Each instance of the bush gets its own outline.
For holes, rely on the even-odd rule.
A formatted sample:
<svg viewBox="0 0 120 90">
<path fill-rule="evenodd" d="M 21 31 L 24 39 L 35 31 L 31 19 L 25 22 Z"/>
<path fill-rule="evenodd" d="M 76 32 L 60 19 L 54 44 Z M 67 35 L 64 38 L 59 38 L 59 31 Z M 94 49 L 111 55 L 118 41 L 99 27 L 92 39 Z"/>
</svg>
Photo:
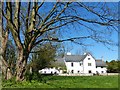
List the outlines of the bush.
<svg viewBox="0 0 120 90">
<path fill-rule="evenodd" d="M 63 73 L 67 73 L 67 71 L 65 70 L 63 70 Z"/>
<path fill-rule="evenodd" d="M 12 79 L 7 80 L 3 78 L 2 79 L 2 87 L 8 87 L 16 84 L 18 82 L 15 81 L 15 77 L 11 78 Z"/>
<path fill-rule="evenodd" d="M 27 72 L 25 75 L 26 80 L 29 81 L 34 80 L 38 80 L 38 82 L 41 78 L 41 75 L 40 74 L 36 72 L 32 73 Z"/>
</svg>

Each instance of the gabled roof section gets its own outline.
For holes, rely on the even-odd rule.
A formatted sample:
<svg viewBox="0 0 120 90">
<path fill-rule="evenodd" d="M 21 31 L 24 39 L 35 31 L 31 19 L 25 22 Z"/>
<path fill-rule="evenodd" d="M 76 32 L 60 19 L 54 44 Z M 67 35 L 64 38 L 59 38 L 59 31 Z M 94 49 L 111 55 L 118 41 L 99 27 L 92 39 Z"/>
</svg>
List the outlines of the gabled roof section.
<svg viewBox="0 0 120 90">
<path fill-rule="evenodd" d="M 91 56 L 95 61 L 96 59 L 95 58 L 91 53 L 87 52 L 86 55 L 87 57 L 87 55 L 91 55 Z"/>
<path fill-rule="evenodd" d="M 107 66 L 105 62 L 101 59 L 94 60 L 96 61 L 96 66 L 103 66 L 103 67 Z"/>
<path fill-rule="evenodd" d="M 79 62 L 83 60 L 85 60 L 83 59 L 87 56 L 85 55 L 65 55 L 65 61 L 68 62 Z"/>
</svg>

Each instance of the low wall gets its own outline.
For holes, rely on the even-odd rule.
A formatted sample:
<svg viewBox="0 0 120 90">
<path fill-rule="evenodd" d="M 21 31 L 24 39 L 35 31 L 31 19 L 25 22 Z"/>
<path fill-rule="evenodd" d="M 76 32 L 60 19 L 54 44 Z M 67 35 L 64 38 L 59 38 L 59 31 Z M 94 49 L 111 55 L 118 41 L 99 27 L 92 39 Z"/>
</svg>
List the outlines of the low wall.
<svg viewBox="0 0 120 90">
<path fill-rule="evenodd" d="M 119 75 L 119 73 L 107 73 L 105 74 L 100 74 L 103 75 Z"/>
<path fill-rule="evenodd" d="M 93 76 L 93 74 L 57 74 L 60 76 Z M 112 75 L 119 75 L 119 73 L 102 73 L 104 74 L 99 74 L 103 76 Z"/>
<path fill-rule="evenodd" d="M 59 76 L 93 76 L 93 74 L 59 74 Z"/>
</svg>

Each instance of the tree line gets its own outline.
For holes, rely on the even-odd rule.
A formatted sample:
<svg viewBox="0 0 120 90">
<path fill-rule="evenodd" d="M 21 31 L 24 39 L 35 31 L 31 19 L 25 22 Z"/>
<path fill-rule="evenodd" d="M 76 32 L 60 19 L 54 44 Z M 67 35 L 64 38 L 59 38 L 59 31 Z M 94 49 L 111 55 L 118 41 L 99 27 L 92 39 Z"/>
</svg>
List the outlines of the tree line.
<svg viewBox="0 0 120 90">
<path fill-rule="evenodd" d="M 119 73 L 120 72 L 120 68 L 119 64 L 120 66 L 120 61 L 118 60 L 112 60 L 109 62 L 106 61 L 107 67 L 107 72 L 110 73 Z"/>
</svg>

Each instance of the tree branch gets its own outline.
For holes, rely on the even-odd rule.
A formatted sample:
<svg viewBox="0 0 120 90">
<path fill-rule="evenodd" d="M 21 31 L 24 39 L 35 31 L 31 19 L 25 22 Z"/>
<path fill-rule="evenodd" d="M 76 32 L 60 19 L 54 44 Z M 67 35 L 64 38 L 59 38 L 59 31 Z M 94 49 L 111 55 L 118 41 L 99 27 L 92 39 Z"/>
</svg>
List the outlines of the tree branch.
<svg viewBox="0 0 120 90">
<path fill-rule="evenodd" d="M 46 41 L 50 41 L 59 42 L 72 41 L 79 39 L 83 39 L 90 38 L 93 36 L 85 36 L 81 37 L 77 37 L 71 38 L 60 40 L 58 38 L 54 38 L 50 37 L 51 38 L 42 39 L 38 41 L 33 45 L 35 45 L 39 44 L 41 42 Z"/>
</svg>

